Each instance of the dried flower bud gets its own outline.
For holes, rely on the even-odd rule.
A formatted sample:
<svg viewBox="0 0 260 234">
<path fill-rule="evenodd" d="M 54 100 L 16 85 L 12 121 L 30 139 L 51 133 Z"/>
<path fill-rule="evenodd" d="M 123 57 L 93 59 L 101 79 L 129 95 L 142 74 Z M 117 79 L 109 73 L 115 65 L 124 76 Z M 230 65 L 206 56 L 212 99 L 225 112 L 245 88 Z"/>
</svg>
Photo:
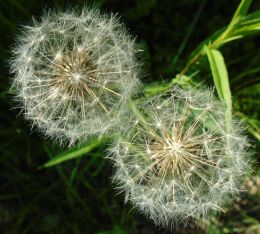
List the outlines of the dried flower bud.
<svg viewBox="0 0 260 234">
<path fill-rule="evenodd" d="M 32 26 L 25 26 L 13 50 L 14 57 L 11 62 L 11 70 L 15 75 L 12 86 L 15 90 L 17 99 L 21 103 L 26 119 L 30 120 L 47 136 L 57 140 L 61 143 L 72 143 L 84 141 L 89 136 L 102 134 L 120 121 L 118 117 L 120 105 L 128 99 L 136 89 L 139 82 L 137 77 L 139 68 L 134 56 L 137 51 L 134 41 L 127 33 L 125 29 L 118 21 L 114 15 L 101 15 L 98 10 L 83 9 L 81 13 L 73 12 L 50 12 L 44 15 L 38 23 L 35 19 Z"/>
<path fill-rule="evenodd" d="M 176 87 L 168 92 L 140 103 L 133 107 L 135 114 L 129 119 L 131 123 L 128 128 L 121 129 L 122 134 L 111 148 L 111 156 L 115 164 L 114 181 L 118 184 L 118 188 L 125 192 L 125 200 L 130 201 L 140 210 L 148 216 L 157 224 L 171 227 L 179 221 L 183 221 L 189 218 L 198 218 L 205 217 L 209 212 L 214 210 L 221 211 L 224 204 L 232 198 L 238 191 L 241 176 L 247 172 L 248 165 L 245 151 L 248 145 L 239 123 L 233 122 L 231 132 L 226 132 L 225 117 L 225 106 L 214 98 L 212 91 L 192 88 L 185 90 Z"/>
</svg>

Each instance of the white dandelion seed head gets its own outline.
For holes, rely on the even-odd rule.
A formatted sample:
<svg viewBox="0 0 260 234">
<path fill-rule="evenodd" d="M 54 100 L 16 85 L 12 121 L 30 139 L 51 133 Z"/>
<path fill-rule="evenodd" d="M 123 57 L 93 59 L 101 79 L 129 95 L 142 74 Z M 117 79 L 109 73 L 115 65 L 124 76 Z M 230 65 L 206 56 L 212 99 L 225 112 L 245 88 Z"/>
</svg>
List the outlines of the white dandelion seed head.
<svg viewBox="0 0 260 234">
<path fill-rule="evenodd" d="M 88 136 L 103 134 L 120 121 L 118 114 L 122 112 L 120 105 L 126 101 L 136 90 L 139 85 L 139 73 L 140 67 L 135 57 L 138 50 L 133 39 L 114 15 L 102 15 L 98 10 L 84 9 L 80 12 L 50 12 L 41 17 L 39 22 L 34 20 L 32 26 L 26 26 L 17 41 L 16 45 L 13 49 L 13 58 L 11 62 L 11 71 L 15 74 L 12 87 L 15 91 L 17 99 L 21 104 L 26 117 L 47 136 L 57 140 L 61 143 L 72 143 L 84 141 Z"/>
<path fill-rule="evenodd" d="M 133 114 L 129 127 L 124 130 L 111 148 L 111 156 L 115 165 L 115 172 L 113 179 L 117 184 L 119 189 L 125 192 L 125 200 L 131 202 L 142 212 L 152 219 L 156 224 L 171 227 L 179 222 L 192 218 L 205 218 L 212 210 L 222 211 L 224 205 L 231 200 L 234 195 L 238 193 L 241 178 L 248 170 L 247 148 L 248 144 L 239 123 L 233 120 L 231 133 L 226 131 L 225 118 L 225 105 L 214 97 L 212 91 L 192 88 L 185 90 L 176 87 L 168 92 L 137 104 L 137 108 L 142 117 Z M 138 123 L 135 118 L 139 118 Z"/>
</svg>

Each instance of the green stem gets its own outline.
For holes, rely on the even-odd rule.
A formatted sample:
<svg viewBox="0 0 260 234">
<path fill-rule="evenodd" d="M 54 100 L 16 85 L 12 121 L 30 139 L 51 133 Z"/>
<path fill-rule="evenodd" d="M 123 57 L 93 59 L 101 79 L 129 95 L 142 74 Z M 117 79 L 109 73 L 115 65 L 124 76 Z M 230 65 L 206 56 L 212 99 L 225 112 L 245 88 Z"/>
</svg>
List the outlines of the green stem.
<svg viewBox="0 0 260 234">
<path fill-rule="evenodd" d="M 144 118 L 142 114 L 137 108 L 134 102 L 132 101 L 128 103 L 130 104 L 129 105 L 137 119 L 139 123 L 143 126 L 145 130 L 151 134 L 153 136 L 157 138 L 157 134 L 156 133 L 149 125 L 149 124 Z"/>
<path fill-rule="evenodd" d="M 208 48 L 211 49 L 216 49 L 220 47 L 223 43 L 230 35 L 232 32 L 232 31 L 239 21 L 240 19 L 239 15 L 241 14 L 241 8 L 244 7 L 244 14 L 248 9 L 248 8 L 250 5 L 251 1 L 249 1 L 245 3 L 246 0 L 242 0 L 235 13 L 232 19 L 224 32 L 219 35 L 212 44 L 208 45 Z M 205 44 L 200 51 L 196 54 L 193 57 L 187 64 L 179 74 L 180 75 L 182 76 L 186 74 L 191 67 L 202 57 L 206 54 L 203 48 L 204 48 Z M 246 8 L 245 6 L 246 4 Z"/>
</svg>

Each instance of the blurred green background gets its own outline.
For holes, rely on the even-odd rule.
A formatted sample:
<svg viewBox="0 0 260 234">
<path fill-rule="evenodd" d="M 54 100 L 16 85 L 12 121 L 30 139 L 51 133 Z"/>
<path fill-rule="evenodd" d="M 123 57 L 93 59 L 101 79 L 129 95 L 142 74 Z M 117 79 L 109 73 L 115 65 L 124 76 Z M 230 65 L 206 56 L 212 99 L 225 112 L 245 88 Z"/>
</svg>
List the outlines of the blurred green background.
<svg viewBox="0 0 260 234">
<path fill-rule="evenodd" d="M 98 149 L 80 158 L 46 169 L 37 169 L 45 162 L 63 150 L 46 139 L 42 138 L 24 119 L 9 93 L 10 77 L 8 63 L 10 56 L 10 49 L 15 39 L 15 35 L 19 33 L 19 26 L 24 25 L 31 21 L 33 15 L 36 19 L 41 15 L 44 9 L 58 7 L 65 9 L 70 6 L 79 8 L 87 4 L 92 4 L 92 1 L 16 0 L 0 0 L 0 25 L 1 29 L 0 44 L 1 75 L 0 86 L 0 218 L 0 233 L 16 234 L 33 233 L 60 233 L 137 234 L 167 233 L 166 230 L 155 227 L 153 223 L 140 214 L 128 204 L 124 205 L 123 194 L 117 194 L 111 183 L 112 167 L 110 162 L 104 159 L 106 150 L 105 146 Z M 231 1 L 223 0 L 214 1 L 208 0 L 97 0 L 94 4 L 104 12 L 118 12 L 121 19 L 143 49 L 140 58 L 144 64 L 145 75 L 143 79 L 144 83 L 169 80 L 173 78 L 185 65 L 189 56 L 198 44 L 220 28 L 228 24 L 240 1 L 236 0 Z M 260 234 L 260 177 L 259 154 L 260 74 L 259 64 L 260 48 L 256 37 L 248 37 L 243 40 L 237 41 L 222 48 L 229 73 L 235 111 L 247 124 L 253 151 L 252 158 L 254 162 L 252 175 L 246 179 L 243 188 L 248 192 L 241 195 L 232 206 L 226 209 L 226 213 L 213 217 L 207 222 L 201 222 L 197 224 L 190 222 L 184 229 L 181 225 L 176 233 L 207 233 L 211 234 L 230 233 Z M 193 78 L 213 86 L 211 74 L 206 59 L 200 60 L 200 74 Z M 254 0 L 251 6 L 250 12 L 260 9 L 260 1 Z M 196 71 L 196 65 L 190 72 Z"/>
</svg>

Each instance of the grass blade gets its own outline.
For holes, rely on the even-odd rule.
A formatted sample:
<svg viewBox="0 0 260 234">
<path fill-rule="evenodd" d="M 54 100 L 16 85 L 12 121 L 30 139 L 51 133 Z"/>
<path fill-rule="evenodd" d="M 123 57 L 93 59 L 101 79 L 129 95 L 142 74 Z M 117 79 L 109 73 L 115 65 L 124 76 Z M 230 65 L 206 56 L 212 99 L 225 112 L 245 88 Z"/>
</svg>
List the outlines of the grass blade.
<svg viewBox="0 0 260 234">
<path fill-rule="evenodd" d="M 231 121 L 232 115 L 232 104 L 230 87 L 229 82 L 228 74 L 224 60 L 223 56 L 222 55 L 219 51 L 215 49 L 211 49 L 207 47 L 205 47 L 209 61 L 213 77 L 214 82 L 220 99 L 224 100 L 226 104 L 227 108 L 227 114 L 226 118 L 227 124 L 228 129 L 229 129 Z"/>
<path fill-rule="evenodd" d="M 239 5 L 231 21 L 231 24 L 236 21 L 237 21 L 238 18 L 246 16 L 247 13 L 252 2 L 252 0 L 242 0 Z"/>
<path fill-rule="evenodd" d="M 38 168 L 41 168 L 39 169 L 50 167 L 61 163 L 68 160 L 74 159 L 80 157 L 96 148 L 103 143 L 103 141 L 99 139 L 95 139 L 93 140 L 84 146 L 80 147 L 76 147 L 69 150 L 61 153 L 51 159 Z"/>
</svg>

